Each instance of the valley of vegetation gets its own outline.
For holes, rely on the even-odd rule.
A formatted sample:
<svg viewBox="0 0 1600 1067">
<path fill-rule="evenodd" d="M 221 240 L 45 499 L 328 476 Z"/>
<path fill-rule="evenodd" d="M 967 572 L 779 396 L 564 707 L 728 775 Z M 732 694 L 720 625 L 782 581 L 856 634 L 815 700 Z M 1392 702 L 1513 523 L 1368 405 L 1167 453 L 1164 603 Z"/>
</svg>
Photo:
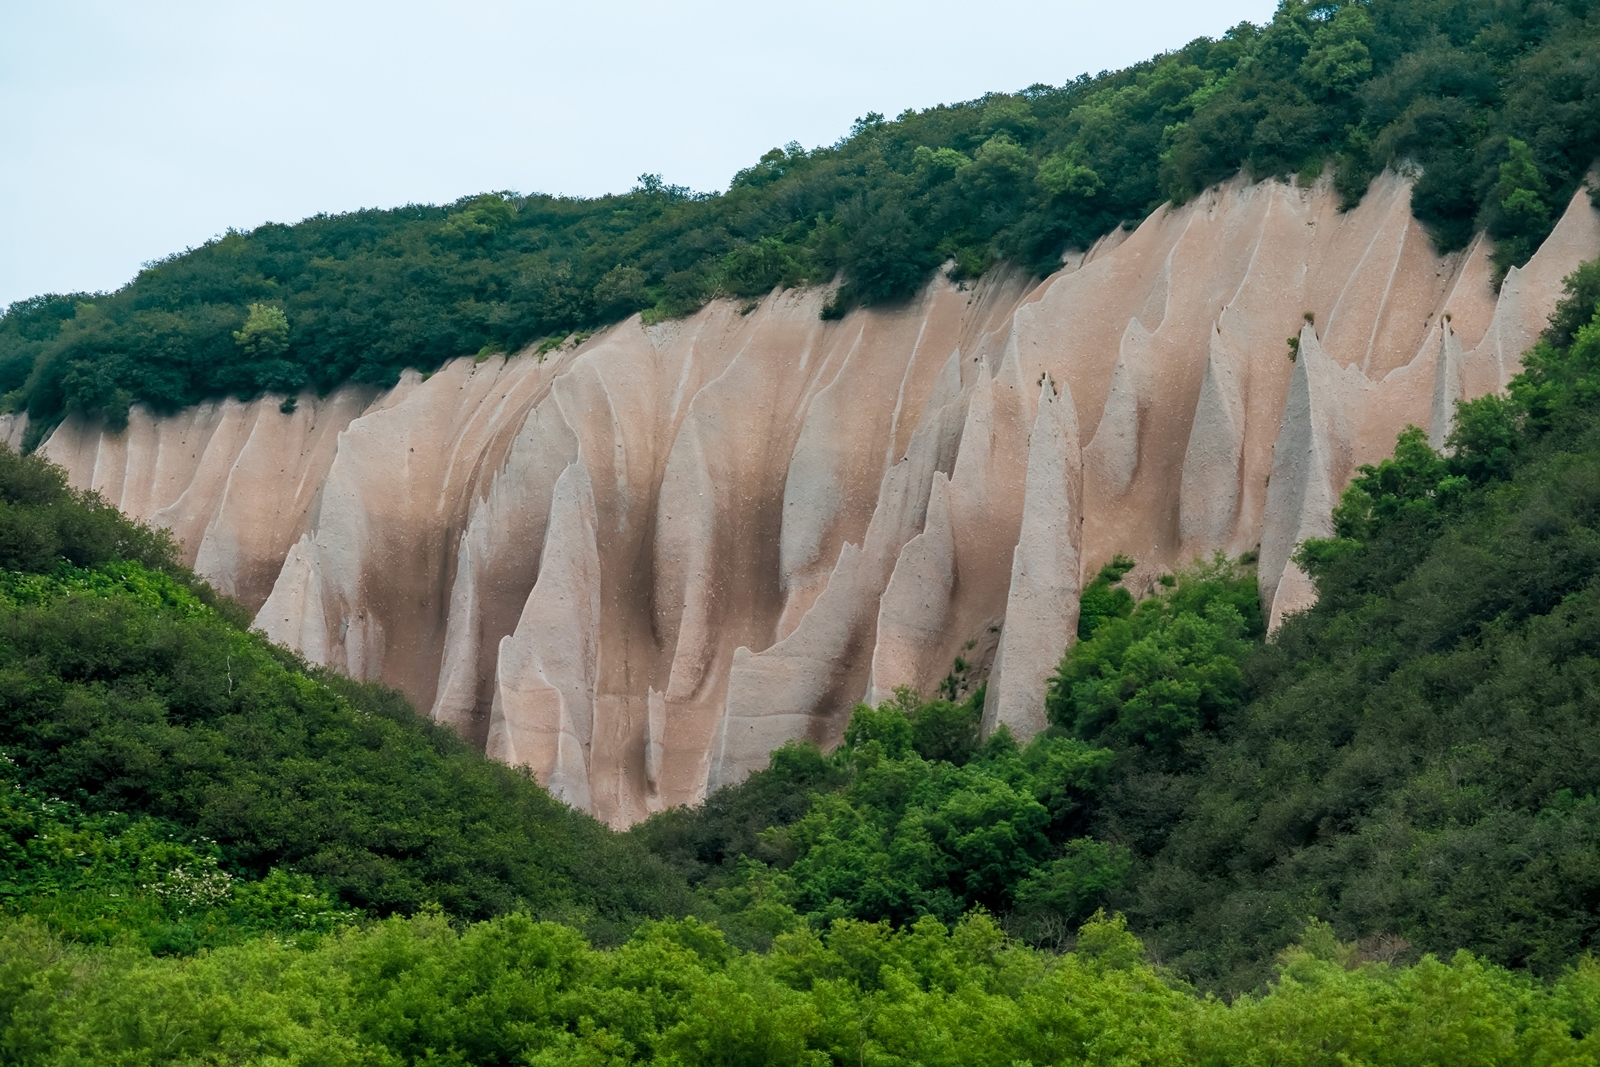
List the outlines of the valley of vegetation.
<svg viewBox="0 0 1600 1067">
<path fill-rule="evenodd" d="M 1361 469 L 1334 513 L 1335 536 L 1299 547 L 1319 601 L 1267 637 L 1251 558 L 1198 560 L 1146 590 L 1126 587 L 1134 560 L 1106 560 L 1083 589 L 1078 637 L 1040 697 L 1051 725 L 1028 743 L 978 729 L 984 697 L 960 662 L 941 692 L 858 706 L 836 751 L 793 742 L 742 783 L 618 833 L 552 799 L 526 771 L 496 764 L 387 690 L 314 667 L 250 629 L 250 615 L 183 566 L 170 536 L 130 521 L 40 458 L 0 448 L 0 926 L 0 1064 L 609 1065 L 1600 1064 L 1600 382 L 1600 259 L 1575 271 L 1548 326 L 1506 392 L 1462 404 L 1443 451 L 1409 428 L 1387 460 Z M 719 294 L 753 299 L 780 285 L 841 284 L 826 313 L 905 298 L 946 261 L 968 278 L 1001 263 L 1044 274 L 1070 249 L 1238 173 L 1331 179 L 1350 204 L 1384 166 L 1420 167 L 1412 207 L 1445 249 L 1487 232 L 1502 270 L 1528 259 L 1593 162 L 1600 136 L 1600 5 L 1590 0 L 1287 0 L 1267 27 L 1243 26 L 1122 72 L 859 124 L 833 147 L 776 149 L 714 196 L 645 180 L 631 193 L 592 200 L 503 195 L 265 226 L 156 263 L 118 293 L 23 300 L 0 317 L 0 393 L 31 416 L 31 445 L 71 411 L 121 424 L 136 401 L 169 412 L 210 396 L 327 391 L 348 380 L 379 387 L 457 356 L 556 344 L 629 315 L 681 316 Z"/>
<path fill-rule="evenodd" d="M 1390 458 L 1360 471 L 1335 512 L 1336 536 L 1300 548 L 1321 599 L 1266 639 L 1249 560 L 1198 561 L 1139 598 L 1122 585 L 1133 561 L 1110 560 L 1084 589 L 1079 635 L 1044 694 L 1051 727 L 1023 746 L 1003 731 L 980 736 L 982 690 L 859 706 L 835 752 L 792 743 L 743 783 L 617 834 L 555 802 L 524 772 L 496 765 L 421 718 L 395 693 L 316 670 L 245 629 L 247 617 L 177 563 L 170 538 L 127 520 L 40 459 L 0 450 L 0 819 L 0 1062 L 20 1064 L 1600 1064 L 1600 390 L 1600 260 L 1569 277 L 1566 296 L 1508 392 L 1463 404 L 1443 454 L 1408 429 Z"/>
<path fill-rule="evenodd" d="M 361 211 L 232 233 L 150 265 L 117 293 L 44 295 L 13 304 L 0 319 L 0 394 L 7 409 L 30 414 L 30 447 L 71 411 L 121 426 L 136 401 L 167 413 L 209 397 L 282 395 L 287 410 L 302 389 L 325 393 L 344 382 L 391 386 L 406 367 L 428 372 L 455 357 L 548 348 L 641 311 L 648 322 L 689 313 L 718 295 L 755 300 L 779 286 L 842 284 L 824 314 L 907 298 L 946 262 L 960 279 L 980 275 L 1002 260 L 1041 276 L 1118 226 L 1132 226 L 1166 201 L 1181 202 L 1243 170 L 1253 177 L 1330 177 L 1350 207 L 1384 167 L 1419 169 L 1411 206 L 1441 249 L 1462 248 L 1476 231 L 1491 235 L 1500 271 L 1530 257 L 1592 165 L 1600 138 L 1600 5 L 1593 0 L 1286 0 L 1266 27 L 1245 24 L 1123 70 L 888 118 L 869 113 L 833 146 L 774 148 L 717 194 L 693 193 L 648 175 L 629 193 L 586 199 L 490 192 L 448 205 Z"/>
</svg>

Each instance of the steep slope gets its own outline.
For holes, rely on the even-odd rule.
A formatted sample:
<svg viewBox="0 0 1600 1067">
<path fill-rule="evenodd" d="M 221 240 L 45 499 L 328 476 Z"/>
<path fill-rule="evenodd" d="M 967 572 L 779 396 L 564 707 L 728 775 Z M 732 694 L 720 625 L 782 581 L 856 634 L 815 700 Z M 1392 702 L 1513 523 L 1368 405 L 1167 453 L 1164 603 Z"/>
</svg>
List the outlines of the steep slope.
<svg viewBox="0 0 1600 1067">
<path fill-rule="evenodd" d="M 1275 620 L 1310 601 L 1311 586 L 1287 559 L 1296 541 L 1329 532 L 1328 511 L 1356 466 L 1385 455 L 1408 422 L 1442 439 L 1454 401 L 1503 385 L 1554 305 L 1563 275 L 1600 249 L 1600 217 L 1580 190 L 1539 252 L 1495 294 L 1487 243 L 1440 258 L 1409 211 L 1410 183 L 1386 173 L 1346 215 L 1331 188 L 1235 181 L 1109 237 L 1041 283 L 995 271 L 971 288 L 939 276 L 908 303 L 822 321 L 823 290 L 777 290 L 752 310 L 721 300 L 680 321 L 642 328 L 636 318 L 548 357 L 456 361 L 427 379 L 412 373 L 382 395 L 349 386 L 281 413 L 277 399 L 215 402 L 166 419 L 135 408 L 123 434 L 70 418 L 44 444 L 46 454 L 129 513 L 173 528 L 197 568 L 259 613 L 256 624 L 317 662 L 394 685 L 499 758 L 528 765 L 563 798 L 619 826 L 744 776 L 786 738 L 836 741 L 853 702 L 906 684 L 929 691 L 960 654 L 991 678 L 986 719 L 1027 735 L 1043 725 L 1042 683 L 1074 627 L 1081 573 L 1120 551 L 1139 559 L 1137 582 L 1200 553 L 1260 550 L 1264 606 Z"/>
</svg>

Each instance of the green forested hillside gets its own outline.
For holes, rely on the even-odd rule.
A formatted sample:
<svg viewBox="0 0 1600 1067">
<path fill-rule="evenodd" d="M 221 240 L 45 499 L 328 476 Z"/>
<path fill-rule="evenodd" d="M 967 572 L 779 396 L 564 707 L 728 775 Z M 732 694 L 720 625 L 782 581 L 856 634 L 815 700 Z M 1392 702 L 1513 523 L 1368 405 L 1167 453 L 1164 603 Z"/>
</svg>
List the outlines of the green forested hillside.
<svg viewBox="0 0 1600 1067">
<path fill-rule="evenodd" d="M 1053 726 L 1026 746 L 976 729 L 983 698 L 923 700 L 912 693 L 856 712 L 838 752 L 791 745 L 767 769 L 694 810 L 667 812 L 620 836 L 556 804 L 525 775 L 496 765 L 421 722 L 396 695 L 314 672 L 235 625 L 234 609 L 173 563 L 170 543 L 65 485 L 41 459 L 0 455 L 0 820 L 0 1063 L 586 1064 L 1600 1064 L 1600 971 L 1592 957 L 1600 888 L 1596 827 L 1600 714 L 1594 612 L 1600 549 L 1600 263 L 1569 278 L 1567 297 L 1509 393 L 1464 405 L 1445 456 L 1408 430 L 1392 458 L 1360 473 L 1335 514 L 1337 537 L 1302 548 L 1320 603 L 1265 641 L 1248 562 L 1197 562 L 1140 602 L 1118 589 L 1128 561 L 1108 563 L 1086 597 L 1083 631 L 1043 698 Z"/>
<path fill-rule="evenodd" d="M 499 766 L 421 718 L 395 693 L 307 667 L 243 628 L 249 617 L 177 565 L 170 537 L 131 523 L 95 497 L 69 490 L 58 468 L 0 449 L 0 676 L 0 806 L 14 836 L 0 888 L 18 910 L 50 915 L 71 931 L 96 925 L 95 907 L 166 923 L 176 915 L 161 905 L 161 887 L 178 867 L 241 889 L 276 872 L 313 882 L 332 904 L 378 915 L 440 904 L 461 917 L 485 917 L 517 909 L 567 917 L 602 934 L 652 915 L 679 914 L 688 901 L 681 882 L 649 854 L 551 799 L 526 773 Z M 148 934 L 158 940 L 213 936 L 178 930 Z M 225 910 L 238 902 L 225 892 L 214 901 Z"/>
<path fill-rule="evenodd" d="M 32 416 L 35 438 L 73 409 L 121 423 L 135 400 L 169 411 L 210 396 L 325 391 L 344 381 L 391 384 L 404 367 L 431 370 L 450 358 L 556 340 L 644 311 L 651 317 L 683 315 L 717 294 L 757 297 L 782 284 L 845 282 L 830 311 L 908 296 L 946 259 L 970 277 L 1002 258 L 1047 274 L 1064 252 L 1239 172 L 1311 179 L 1329 167 L 1346 204 L 1356 203 L 1381 167 L 1420 167 L 1412 205 L 1442 248 L 1462 247 L 1476 229 L 1493 235 L 1501 269 L 1531 256 L 1600 149 L 1600 6 L 1589 0 L 1286 0 L 1266 27 L 1245 24 L 1122 71 L 887 118 L 869 114 L 834 146 L 774 149 L 716 194 L 694 194 L 647 175 L 634 191 L 592 200 L 490 193 L 447 205 L 364 211 L 230 234 L 152 265 L 116 294 L 43 296 L 13 304 L 0 321 L 0 395 Z"/>
<path fill-rule="evenodd" d="M 1403 434 L 1394 456 L 1358 477 L 1335 514 L 1338 539 L 1306 544 L 1300 556 L 1317 581 L 1321 601 L 1243 663 L 1254 699 L 1171 758 L 1137 752 L 1111 789 L 1096 830 L 1150 857 L 1125 905 L 1173 964 L 1216 981 L 1247 973 L 1298 929 L 1289 913 L 1317 915 L 1349 938 L 1399 938 L 1426 952 L 1464 946 L 1506 964 L 1550 974 L 1595 946 L 1600 920 L 1600 390 L 1600 263 L 1591 262 L 1569 281 L 1569 295 L 1506 397 L 1488 396 L 1464 406 L 1445 457 L 1432 454 L 1419 430 Z"/>
</svg>

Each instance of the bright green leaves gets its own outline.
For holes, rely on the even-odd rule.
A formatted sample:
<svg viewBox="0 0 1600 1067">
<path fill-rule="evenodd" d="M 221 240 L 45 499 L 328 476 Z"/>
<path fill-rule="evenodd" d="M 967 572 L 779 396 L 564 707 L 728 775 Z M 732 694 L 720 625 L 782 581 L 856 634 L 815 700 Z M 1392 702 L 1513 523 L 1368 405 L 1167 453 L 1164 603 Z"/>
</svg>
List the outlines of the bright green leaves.
<svg viewBox="0 0 1600 1067">
<path fill-rule="evenodd" d="M 922 701 L 905 688 L 880 706 L 858 705 L 846 732 L 844 746 L 830 759 L 848 773 L 836 790 L 817 795 L 800 819 L 767 833 L 761 849 L 776 866 L 747 865 L 719 900 L 738 907 L 766 908 L 779 899 L 814 923 L 849 917 L 908 923 L 925 914 L 949 923 L 975 904 L 1001 911 L 1012 908 L 1017 887 L 1061 853 L 1061 847 L 1081 833 L 1082 806 L 1103 781 L 1113 754 L 1069 738 L 1047 735 L 1020 749 L 1004 730 L 980 746 L 976 734 L 983 692 L 964 702 Z M 1073 845 L 1074 863 L 1054 870 L 1034 897 L 1030 912 L 1056 924 L 1076 923 L 1119 884 L 1114 871 Z"/>
<path fill-rule="evenodd" d="M 1047 158 L 1040 164 L 1035 180 L 1052 196 L 1064 196 L 1092 197 L 1104 187 L 1104 182 L 1094 170 L 1077 162 L 1077 153 L 1070 150 L 1064 150 Z"/>
<path fill-rule="evenodd" d="M 1061 856 L 1039 867 L 1019 884 L 1015 894 L 1018 911 L 1030 918 L 1045 914 L 1064 916 L 1080 916 L 1085 914 L 1093 903 L 1122 888 L 1132 867 L 1132 855 L 1125 849 L 1086 837 L 1068 841 Z"/>
<path fill-rule="evenodd" d="M 1467 485 L 1466 479 L 1452 475 L 1444 459 L 1430 447 L 1425 432 L 1414 426 L 1409 426 L 1398 435 L 1393 454 L 1374 465 L 1362 465 L 1333 512 L 1333 523 L 1338 537 L 1356 541 L 1367 541 L 1386 525 L 1405 520 L 1426 522 L 1436 516 L 1441 505 Z"/>
<path fill-rule="evenodd" d="M 1350 3 L 1341 7 L 1315 29 L 1310 49 L 1300 67 L 1301 76 L 1314 92 L 1326 98 L 1350 94 L 1374 72 L 1371 53 L 1367 43 L 1373 37 L 1374 29 L 1364 6 L 1358 3 Z"/>
<path fill-rule="evenodd" d="M 233 333 L 234 342 L 245 355 L 253 359 L 269 359 L 282 355 L 289 348 L 289 323 L 284 311 L 279 307 L 262 303 L 251 303 L 243 326 Z"/>
<path fill-rule="evenodd" d="M 1580 329 L 1592 323 L 1600 314 L 1600 258 L 1582 264 L 1564 280 L 1564 294 L 1550 318 L 1548 328 L 1543 336 L 1546 343 L 1558 350 L 1564 350 L 1571 345 Z"/>
<path fill-rule="evenodd" d="M 356 913 L 340 907 L 309 878 L 275 869 L 263 880 L 237 879 L 222 867 L 215 843 L 194 840 L 174 825 L 116 813 L 90 814 L 71 802 L 39 797 L 15 781 L 14 767 L 7 759 L 0 786 L 0 906 L 7 917 L 32 916 L 65 938 L 84 943 L 109 944 L 132 941 L 156 952 L 183 952 L 230 943 L 267 932 L 290 936 L 324 933 L 354 921 Z"/>
<path fill-rule="evenodd" d="M 1499 179 L 1495 186 L 1494 195 L 1501 209 L 1512 226 L 1522 229 L 1547 223 L 1550 217 L 1550 210 L 1544 199 L 1548 194 L 1548 185 L 1538 168 L 1527 143 L 1510 137 L 1507 141 L 1507 160 L 1499 166 Z"/>
<path fill-rule="evenodd" d="M 1523 372 L 1511 380 L 1501 414 L 1507 426 L 1500 433 L 1528 439 L 1523 444 L 1543 438 L 1569 438 L 1584 433 L 1593 420 L 1596 407 L 1600 405 L 1600 305 L 1600 258 L 1582 265 L 1564 280 L 1565 293 L 1537 344 L 1525 355 Z M 1479 413 L 1479 422 L 1488 418 L 1489 411 Z M 1485 403 L 1474 400 L 1467 408 Z"/>
<path fill-rule="evenodd" d="M 1223 714 L 1242 705 L 1247 692 L 1240 663 L 1262 630 L 1253 574 L 1221 558 L 1179 575 L 1175 587 L 1143 600 L 1126 615 L 1102 618 L 1089 635 L 1068 650 L 1049 686 L 1047 708 L 1051 721 L 1086 741 L 1121 748 L 1136 746 L 1170 757 L 1189 734 L 1215 725 Z M 1101 573 L 1114 572 L 1124 561 L 1118 560 Z"/>
<path fill-rule="evenodd" d="M 894 699 L 875 708 L 866 704 L 858 704 L 846 729 L 845 744 L 858 749 L 870 741 L 876 741 L 890 758 L 902 758 L 913 750 L 925 760 L 964 764 L 976 753 L 979 743 L 979 729 L 984 693 L 982 688 L 970 698 L 959 703 L 945 699 L 923 701 L 909 686 L 896 688 Z"/>
<path fill-rule="evenodd" d="M 271 392 L 293 396 L 305 384 L 307 377 L 304 367 L 286 358 L 290 345 L 290 325 L 286 314 L 279 306 L 263 303 L 251 303 L 243 326 L 232 335 L 243 362 L 244 375 L 239 382 L 239 392 L 249 395 Z"/>
<path fill-rule="evenodd" d="M 962 166 L 956 173 L 957 180 L 963 188 L 976 195 L 994 197 L 1019 187 L 1032 173 L 1035 166 L 1027 149 L 1015 142 L 1008 134 L 998 133 L 981 144 L 976 151 L 971 162 Z"/>
<path fill-rule="evenodd" d="M 1513 136 L 1506 140 L 1506 160 L 1500 164 L 1491 199 L 1484 212 L 1489 232 L 1498 241 L 1492 258 L 1502 274 L 1511 266 L 1525 263 L 1552 227 L 1552 212 L 1548 202 L 1549 186 L 1535 159 L 1533 151 L 1527 143 Z"/>
<path fill-rule="evenodd" d="M 913 162 L 917 173 L 927 182 L 936 182 L 948 180 L 954 177 L 959 170 L 970 162 L 969 157 L 956 149 L 946 146 L 935 149 L 926 145 L 920 145 L 913 151 Z"/>
<path fill-rule="evenodd" d="M 876 744 L 878 752 L 890 759 L 904 758 L 912 749 L 913 723 L 899 703 L 886 703 L 877 707 L 864 704 L 857 706 L 846 729 L 844 743 L 854 748 L 862 748 L 869 743 Z"/>
<path fill-rule="evenodd" d="M 483 194 L 469 200 L 458 210 L 452 213 L 440 227 L 441 233 L 449 237 L 470 241 L 482 241 L 490 238 L 511 225 L 515 215 L 515 208 L 505 195 Z"/>
<path fill-rule="evenodd" d="M 1019 1064 L 1175 1067 L 1192 1064 L 1355 1063 L 1384 1067 L 1439 1063 L 1495 1066 L 1590 1063 L 1600 969 L 1587 962 L 1549 986 L 1537 985 L 1466 954 L 1395 967 L 1328 955 L 1317 930 L 1288 952 L 1270 985 L 1234 1000 L 1203 998 L 1167 980 L 1121 917 L 1098 915 L 1067 935 L 1059 955 L 1018 947 L 987 915 L 969 915 L 953 928 L 927 920 L 901 930 L 852 921 L 782 935 L 768 954 L 736 953 L 694 920 L 647 925 L 616 948 L 595 948 L 569 928 L 519 915 L 457 928 L 436 914 L 386 921 L 299 949 L 270 939 L 224 947 L 194 959 L 162 959 L 131 951 L 78 951 L 23 925 L 0 932 L 6 980 L 0 991 L 0 1041 L 18 1067 L 96 1063 L 302 1063 L 346 1067 L 408 1064 L 807 1067 L 847 1064 L 1015 1067 Z"/>
</svg>

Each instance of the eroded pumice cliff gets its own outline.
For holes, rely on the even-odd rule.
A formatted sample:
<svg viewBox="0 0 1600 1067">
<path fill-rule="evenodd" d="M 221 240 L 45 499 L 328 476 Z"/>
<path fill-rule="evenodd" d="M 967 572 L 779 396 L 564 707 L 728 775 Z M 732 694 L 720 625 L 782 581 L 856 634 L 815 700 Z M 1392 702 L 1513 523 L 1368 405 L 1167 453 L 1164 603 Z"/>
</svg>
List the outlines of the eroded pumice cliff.
<svg viewBox="0 0 1600 1067">
<path fill-rule="evenodd" d="M 1299 539 L 1328 533 L 1331 507 L 1356 466 L 1385 455 L 1408 422 L 1443 440 L 1454 401 L 1503 386 L 1554 305 L 1563 275 L 1600 251 L 1600 218 L 1581 191 L 1536 256 L 1494 293 L 1486 245 L 1440 258 L 1409 212 L 1409 184 L 1388 174 L 1346 215 L 1329 188 L 1235 182 L 1108 238 L 1041 283 L 998 271 L 969 287 L 936 277 L 912 303 L 821 321 L 822 291 L 776 291 L 752 311 L 717 301 L 686 320 L 643 328 L 636 317 L 564 352 L 456 362 L 379 394 L 350 386 L 282 413 L 278 399 L 212 402 L 167 419 L 137 409 L 121 435 L 69 418 L 44 444 L 45 454 L 128 513 L 173 528 L 198 570 L 257 612 L 259 627 L 317 662 L 394 685 L 500 759 L 529 765 L 555 793 L 618 827 L 742 777 L 790 737 L 835 742 L 854 702 L 908 684 L 928 693 L 960 654 L 989 669 L 987 720 L 1026 736 L 1043 727 L 1043 683 L 1075 630 L 1081 575 L 1121 551 L 1140 561 L 1136 582 L 1209 552 L 1259 549 L 1263 603 L 1274 621 L 1311 601 L 1312 589 L 1288 558 Z"/>
</svg>

